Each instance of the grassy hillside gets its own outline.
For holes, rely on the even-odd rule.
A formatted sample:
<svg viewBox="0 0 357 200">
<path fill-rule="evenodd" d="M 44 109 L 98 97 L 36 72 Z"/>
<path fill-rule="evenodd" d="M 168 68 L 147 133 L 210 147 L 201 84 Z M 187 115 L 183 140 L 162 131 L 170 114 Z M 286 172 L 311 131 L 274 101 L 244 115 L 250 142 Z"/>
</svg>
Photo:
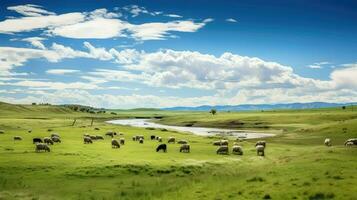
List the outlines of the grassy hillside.
<svg viewBox="0 0 357 200">
<path fill-rule="evenodd" d="M 109 114 L 92 114 L 72 111 L 68 109 L 55 106 L 24 106 L 0 104 L 0 129 L 5 131 L 0 136 L 0 199 L 216 199 L 355 199 L 357 180 L 356 170 L 357 162 L 357 148 L 346 148 L 342 144 L 345 139 L 357 136 L 357 112 L 348 112 L 337 109 L 292 111 L 229 113 L 219 113 L 215 116 L 199 112 L 175 112 L 152 110 L 118 111 L 116 116 Z M 219 138 L 203 137 L 171 131 L 153 130 L 107 124 L 104 120 L 116 117 L 121 118 L 150 117 L 156 116 L 160 122 L 167 124 L 201 126 L 232 128 L 251 128 L 261 130 L 283 130 L 277 137 L 266 139 L 268 143 L 265 157 L 257 157 L 254 147 L 255 140 L 247 140 L 240 143 L 244 150 L 244 155 L 216 155 L 212 141 Z M 168 144 L 168 153 L 156 153 L 155 149 L 159 142 L 148 139 L 151 134 L 163 137 L 165 143 L 169 136 L 188 140 L 191 145 L 191 154 L 178 153 L 179 144 Z M 112 149 L 110 144 L 111 138 L 107 137 L 103 140 L 87 145 L 83 144 L 82 134 L 103 135 L 109 130 L 121 132 L 126 140 L 126 144 L 119 149 Z M 51 146 L 51 153 L 35 153 L 32 137 L 44 137 L 51 134 L 48 129 L 61 134 L 63 143 Z M 145 135 L 144 145 L 131 140 L 132 136 L 138 134 Z M 326 136 L 332 138 L 333 147 L 327 147 L 322 144 Z M 23 141 L 12 141 L 15 134 L 23 137 Z M 92 116 L 96 116 L 93 126 L 90 126 Z M 74 117 L 78 122 L 71 127 Z M 262 123 L 269 127 L 259 127 Z M 28 133 L 27 129 L 32 129 L 32 133 Z M 94 130 L 95 126 L 101 130 Z M 237 121 L 244 123 L 239 125 Z M 230 141 L 230 145 L 235 141 Z"/>
</svg>

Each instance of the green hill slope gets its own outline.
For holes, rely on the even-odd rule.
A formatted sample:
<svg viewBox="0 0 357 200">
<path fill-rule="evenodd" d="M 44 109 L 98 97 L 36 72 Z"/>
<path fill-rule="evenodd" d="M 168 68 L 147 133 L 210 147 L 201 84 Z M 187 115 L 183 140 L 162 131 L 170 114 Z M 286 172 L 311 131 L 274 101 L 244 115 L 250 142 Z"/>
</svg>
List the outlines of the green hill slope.
<svg viewBox="0 0 357 200">
<path fill-rule="evenodd" d="M 20 117 L 18 116 L 28 117 L 26 116 L 36 117 L 49 115 L 60 114 L 75 114 L 75 112 L 68 108 L 62 106 L 46 105 L 26 105 L 12 104 L 1 102 L 0 103 L 0 117 L 9 117 L 13 116 Z"/>
</svg>

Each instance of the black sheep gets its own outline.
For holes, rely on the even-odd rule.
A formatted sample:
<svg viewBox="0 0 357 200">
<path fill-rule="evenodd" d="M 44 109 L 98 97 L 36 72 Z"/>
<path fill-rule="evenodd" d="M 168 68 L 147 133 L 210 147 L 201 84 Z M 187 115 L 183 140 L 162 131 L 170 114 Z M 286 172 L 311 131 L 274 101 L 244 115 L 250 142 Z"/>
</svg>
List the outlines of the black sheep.
<svg viewBox="0 0 357 200">
<path fill-rule="evenodd" d="M 157 139 L 156 138 L 156 136 L 155 135 L 151 135 L 150 139 L 153 140 Z"/>
<path fill-rule="evenodd" d="M 41 138 L 33 138 L 33 144 L 38 143 L 43 143 Z"/>
<path fill-rule="evenodd" d="M 166 152 L 167 150 L 167 145 L 165 144 L 161 144 L 157 146 L 159 147 L 156 148 L 156 152 L 160 152 L 158 151 L 163 150 L 163 152 Z"/>
</svg>

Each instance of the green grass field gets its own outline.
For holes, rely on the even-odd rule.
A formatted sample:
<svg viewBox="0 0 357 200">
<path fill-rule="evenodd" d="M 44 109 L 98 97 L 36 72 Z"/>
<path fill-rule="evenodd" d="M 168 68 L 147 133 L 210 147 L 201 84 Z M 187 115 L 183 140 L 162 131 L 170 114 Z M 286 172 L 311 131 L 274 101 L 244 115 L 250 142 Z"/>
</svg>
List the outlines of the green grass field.
<svg viewBox="0 0 357 200">
<path fill-rule="evenodd" d="M 352 199 L 356 199 L 357 183 L 357 148 L 345 148 L 342 143 L 349 138 L 357 137 L 357 111 L 334 109 L 269 111 L 261 112 L 219 112 L 215 116 L 201 112 L 174 112 L 154 110 L 139 110 L 117 111 L 117 115 L 103 114 L 88 114 L 57 106 L 23 106 L 0 103 L 0 130 L 5 130 L 0 136 L 0 199 L 214 199 Z M 216 155 L 215 151 L 217 147 L 212 145 L 212 141 L 219 139 L 214 137 L 201 137 L 189 134 L 170 131 L 152 130 L 108 124 L 104 121 L 115 118 L 132 118 L 134 117 L 157 117 L 156 121 L 164 124 L 248 129 L 279 133 L 276 137 L 264 139 L 268 142 L 265 157 L 257 157 L 254 145 L 257 140 L 248 140 L 240 142 L 244 150 L 244 155 Z M 191 153 L 179 153 L 179 144 L 168 144 L 168 153 L 156 153 L 155 149 L 159 142 L 148 139 L 151 134 L 163 137 L 165 143 L 170 135 L 180 139 L 188 139 L 191 145 Z M 108 129 L 123 133 L 127 143 L 119 149 L 112 149 L 109 137 L 87 145 L 83 144 L 83 134 L 104 135 Z M 44 137 L 51 134 L 47 129 L 51 129 L 61 135 L 63 143 L 52 145 L 50 153 L 35 153 L 32 137 Z M 132 136 L 139 134 L 146 135 L 144 145 L 131 140 Z M 333 146 L 328 148 L 322 144 L 327 136 L 331 138 Z M 13 136 L 21 136 L 23 141 L 14 141 Z M 73 119 L 77 119 L 76 124 L 72 127 Z M 90 126 L 93 117 L 94 125 Z M 96 126 L 101 130 L 93 130 Z M 32 133 L 27 132 L 32 128 Z"/>
</svg>

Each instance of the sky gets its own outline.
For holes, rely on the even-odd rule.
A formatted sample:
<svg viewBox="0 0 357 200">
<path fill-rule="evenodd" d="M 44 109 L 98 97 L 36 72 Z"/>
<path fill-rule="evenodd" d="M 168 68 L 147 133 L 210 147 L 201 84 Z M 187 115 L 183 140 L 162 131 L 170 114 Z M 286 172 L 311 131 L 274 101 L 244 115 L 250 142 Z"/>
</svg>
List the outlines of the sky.
<svg viewBox="0 0 357 200">
<path fill-rule="evenodd" d="M 96 107 L 111 108 L 129 108 L 148 107 L 157 108 L 179 106 L 256 104 L 270 103 L 314 102 L 318 101 L 342 103 L 357 102 L 357 2 L 352 0 L 329 1 L 305 0 L 262 1 L 250 0 L 205 1 L 201 0 L 189 1 L 185 0 L 177 1 L 121 1 L 117 0 L 87 1 L 14 1 L 1 0 L 0 5 L 0 101 L 16 103 L 82 104 Z"/>
</svg>

